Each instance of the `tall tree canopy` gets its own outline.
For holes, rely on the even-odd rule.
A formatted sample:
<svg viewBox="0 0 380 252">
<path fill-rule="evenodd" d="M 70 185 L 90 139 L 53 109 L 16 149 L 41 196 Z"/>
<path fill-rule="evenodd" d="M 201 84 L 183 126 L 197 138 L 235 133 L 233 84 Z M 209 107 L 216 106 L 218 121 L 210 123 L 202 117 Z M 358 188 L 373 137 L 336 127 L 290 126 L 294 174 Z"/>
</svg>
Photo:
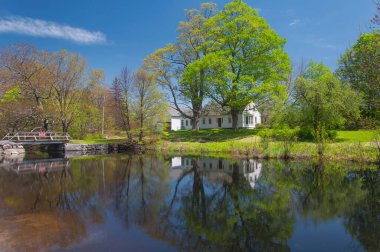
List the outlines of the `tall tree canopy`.
<svg viewBox="0 0 380 252">
<path fill-rule="evenodd" d="M 176 110 L 183 116 L 192 120 L 193 124 L 193 129 L 199 129 L 199 121 L 201 114 L 206 93 L 207 85 L 205 78 L 206 69 L 203 65 L 199 63 L 209 52 L 209 47 L 207 42 L 207 34 L 203 24 L 216 13 L 215 4 L 209 3 L 203 3 L 199 11 L 195 9 L 186 11 L 186 21 L 180 23 L 178 29 L 179 35 L 175 44 L 170 44 L 164 48 L 158 50 L 146 58 L 144 67 L 155 75 L 157 82 L 165 88 L 170 95 L 170 99 L 172 102 L 172 107 Z M 184 75 L 186 69 L 192 73 Z"/>
<path fill-rule="evenodd" d="M 223 10 L 213 17 L 208 20 L 205 24 L 208 36 L 206 43 L 210 43 L 210 49 L 212 52 L 205 56 L 203 60 L 204 64 L 208 66 L 208 83 L 210 84 L 209 97 L 222 106 L 229 106 L 231 110 L 233 128 L 237 129 L 238 114 L 242 112 L 250 102 L 254 102 L 259 105 L 265 102 L 269 102 L 273 96 L 282 96 L 286 94 L 285 88 L 280 82 L 285 81 L 291 69 L 290 64 L 290 60 L 284 50 L 285 39 L 281 38 L 266 22 L 264 18 L 258 16 L 258 12 L 250 7 L 241 0 L 235 0 L 225 6 Z"/>
<path fill-rule="evenodd" d="M 370 126 L 374 126 L 379 123 L 380 119 L 380 31 L 375 31 L 371 33 L 362 34 L 352 48 L 348 49 L 345 54 L 341 56 L 339 63 L 339 68 L 337 71 L 342 80 L 350 84 L 354 89 L 363 93 L 364 95 L 364 103 L 362 107 L 362 114 L 364 118 L 369 119 Z"/>
<path fill-rule="evenodd" d="M 301 118 L 301 122 L 303 126 L 312 128 L 314 137 L 317 142 L 322 142 L 326 137 L 326 130 L 340 126 L 349 118 L 353 118 L 354 119 L 359 117 L 359 105 L 361 101 L 360 96 L 348 86 L 342 84 L 338 78 L 334 76 L 331 70 L 322 64 L 310 62 L 307 69 L 296 81 L 294 89 L 296 112 Z"/>
</svg>

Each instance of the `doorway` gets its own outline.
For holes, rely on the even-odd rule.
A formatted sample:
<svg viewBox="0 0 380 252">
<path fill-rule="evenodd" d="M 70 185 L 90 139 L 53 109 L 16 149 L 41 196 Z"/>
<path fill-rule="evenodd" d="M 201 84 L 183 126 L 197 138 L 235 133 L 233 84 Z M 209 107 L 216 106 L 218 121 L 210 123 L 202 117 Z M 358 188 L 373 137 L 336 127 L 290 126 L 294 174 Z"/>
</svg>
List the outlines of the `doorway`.
<svg viewBox="0 0 380 252">
<path fill-rule="evenodd" d="M 222 127 L 222 118 L 217 118 L 218 127 L 220 127 L 218 128 Z"/>
</svg>

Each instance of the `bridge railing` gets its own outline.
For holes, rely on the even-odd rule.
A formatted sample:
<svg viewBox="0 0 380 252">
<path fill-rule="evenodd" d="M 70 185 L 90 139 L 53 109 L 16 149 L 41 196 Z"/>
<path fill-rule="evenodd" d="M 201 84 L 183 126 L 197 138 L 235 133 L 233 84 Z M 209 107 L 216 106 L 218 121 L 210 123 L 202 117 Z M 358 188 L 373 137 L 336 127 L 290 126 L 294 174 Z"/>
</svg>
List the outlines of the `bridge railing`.
<svg viewBox="0 0 380 252">
<path fill-rule="evenodd" d="M 7 140 L 15 142 L 52 142 L 56 141 L 61 142 L 69 142 L 71 141 L 71 137 L 68 133 L 58 132 L 17 132 L 15 133 L 9 133 L 1 140 Z"/>
</svg>

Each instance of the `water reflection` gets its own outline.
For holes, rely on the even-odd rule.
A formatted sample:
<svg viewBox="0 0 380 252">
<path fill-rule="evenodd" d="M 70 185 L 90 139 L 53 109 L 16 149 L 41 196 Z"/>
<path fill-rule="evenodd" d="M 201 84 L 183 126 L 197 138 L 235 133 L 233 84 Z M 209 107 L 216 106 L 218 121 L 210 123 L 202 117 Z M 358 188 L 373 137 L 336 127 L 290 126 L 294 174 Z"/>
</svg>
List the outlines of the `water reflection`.
<svg viewBox="0 0 380 252">
<path fill-rule="evenodd" d="M 139 156 L 116 155 L 107 157 L 88 157 L 81 159 L 62 159 L 31 162 L 15 162 L 0 171 L 0 251 L 70 250 L 75 251 L 82 250 L 101 251 L 108 250 L 169 251 L 173 250 L 188 251 L 311 251 L 362 250 L 375 251 L 379 249 L 380 225 L 380 175 L 378 170 L 362 170 L 344 165 L 313 163 L 258 162 L 254 160 L 230 160 L 206 158 Z M 326 234 L 330 229 L 335 232 Z"/>
<path fill-rule="evenodd" d="M 234 160 L 236 161 L 225 159 L 207 158 L 197 159 L 186 157 L 171 157 L 171 169 L 194 169 L 194 165 L 200 166 L 201 171 L 205 174 L 209 181 L 215 181 L 216 183 L 225 182 L 231 183 L 232 179 L 231 175 L 232 175 L 234 171 L 238 173 L 243 175 L 248 181 L 251 187 L 254 188 L 256 182 L 259 178 L 261 173 L 262 168 L 262 164 L 256 160 L 252 159 L 238 160 Z"/>
</svg>

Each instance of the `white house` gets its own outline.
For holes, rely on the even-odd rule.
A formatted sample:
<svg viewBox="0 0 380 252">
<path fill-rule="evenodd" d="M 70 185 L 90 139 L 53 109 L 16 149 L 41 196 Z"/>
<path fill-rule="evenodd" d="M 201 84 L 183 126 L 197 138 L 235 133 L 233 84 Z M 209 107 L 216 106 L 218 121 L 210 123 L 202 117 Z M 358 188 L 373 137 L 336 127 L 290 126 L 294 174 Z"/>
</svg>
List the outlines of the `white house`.
<svg viewBox="0 0 380 252">
<path fill-rule="evenodd" d="M 229 112 L 219 108 L 214 107 L 205 112 L 204 115 L 200 118 L 199 127 L 201 129 L 226 128 L 232 128 L 232 118 Z M 261 124 L 261 113 L 257 109 L 254 103 L 250 103 L 242 113 L 238 115 L 238 128 L 255 128 L 257 124 Z M 192 129 L 192 120 L 184 117 L 177 114 L 171 116 L 171 130 L 175 131 L 182 130 L 188 130 Z"/>
</svg>

